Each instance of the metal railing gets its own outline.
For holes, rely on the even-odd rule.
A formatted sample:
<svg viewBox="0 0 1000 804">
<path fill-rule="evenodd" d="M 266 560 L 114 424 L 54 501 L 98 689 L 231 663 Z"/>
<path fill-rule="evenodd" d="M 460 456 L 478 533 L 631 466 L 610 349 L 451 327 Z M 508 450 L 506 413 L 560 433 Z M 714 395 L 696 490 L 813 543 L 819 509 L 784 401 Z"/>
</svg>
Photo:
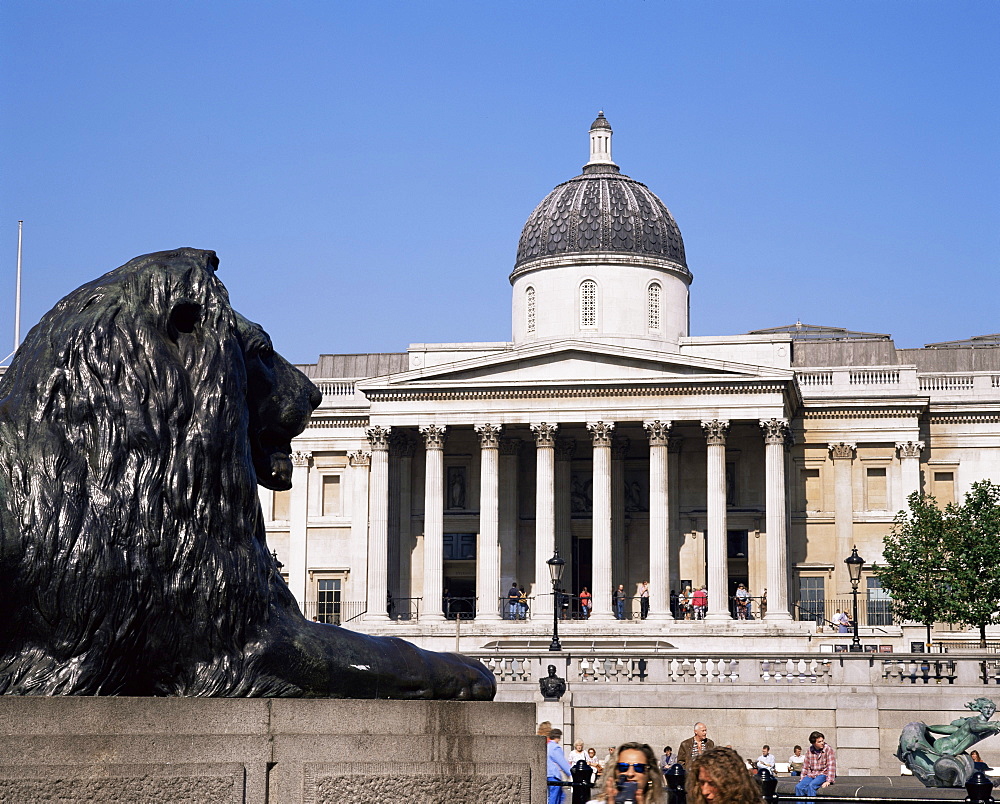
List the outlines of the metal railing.
<svg viewBox="0 0 1000 804">
<path fill-rule="evenodd" d="M 326 624 L 339 625 L 357 619 L 367 612 L 367 603 L 363 601 L 337 601 L 327 602 L 307 601 L 303 608 L 303 614 L 307 619 Z"/>
<path fill-rule="evenodd" d="M 844 599 L 798 600 L 792 603 L 792 614 L 795 620 L 820 623 L 836 631 L 837 626 L 832 619 L 837 609 L 851 617 L 853 612 L 853 598 Z M 868 628 L 882 626 L 890 626 L 900 624 L 892 611 L 892 601 L 888 599 L 873 599 L 859 596 L 858 605 L 859 626 Z"/>
</svg>

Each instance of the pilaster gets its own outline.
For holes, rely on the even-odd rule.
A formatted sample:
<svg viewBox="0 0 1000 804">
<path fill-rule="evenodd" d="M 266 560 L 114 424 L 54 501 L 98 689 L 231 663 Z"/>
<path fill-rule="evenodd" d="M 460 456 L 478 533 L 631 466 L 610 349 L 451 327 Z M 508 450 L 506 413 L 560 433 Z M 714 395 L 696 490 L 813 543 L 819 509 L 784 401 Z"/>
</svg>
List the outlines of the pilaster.
<svg viewBox="0 0 1000 804">
<path fill-rule="evenodd" d="M 309 470 L 313 453 L 306 451 L 294 451 L 289 455 L 292 465 L 292 485 L 289 503 L 289 559 L 288 564 L 289 586 L 304 613 L 308 595 L 307 583 L 308 549 L 308 500 Z"/>
</svg>

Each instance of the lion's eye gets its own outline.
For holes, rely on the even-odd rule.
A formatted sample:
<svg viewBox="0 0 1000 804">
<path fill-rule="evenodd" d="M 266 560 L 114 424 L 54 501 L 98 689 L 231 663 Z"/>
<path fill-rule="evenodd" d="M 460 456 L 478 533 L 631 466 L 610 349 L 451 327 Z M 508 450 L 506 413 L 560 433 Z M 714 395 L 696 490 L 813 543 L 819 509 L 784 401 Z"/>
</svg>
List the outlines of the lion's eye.
<svg viewBox="0 0 1000 804">
<path fill-rule="evenodd" d="M 255 355 L 263 359 L 266 359 L 272 357 L 274 353 L 273 349 L 270 344 L 262 343 L 253 350 Z"/>
</svg>

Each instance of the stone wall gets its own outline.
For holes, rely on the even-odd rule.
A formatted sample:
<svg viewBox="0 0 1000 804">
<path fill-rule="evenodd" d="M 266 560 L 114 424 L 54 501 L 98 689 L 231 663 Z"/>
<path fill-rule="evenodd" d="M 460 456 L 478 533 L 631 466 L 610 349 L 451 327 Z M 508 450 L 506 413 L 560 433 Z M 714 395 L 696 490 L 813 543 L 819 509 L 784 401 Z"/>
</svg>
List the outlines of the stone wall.
<svg viewBox="0 0 1000 804">
<path fill-rule="evenodd" d="M 542 804 L 545 799 L 545 746 L 535 735 L 534 708 L 531 704 L 501 703 L 237 699 L 41 698 L 0 696 L 0 800 L 31 804 L 65 799 L 122 804 L 156 801 L 165 804 L 306 804 L 397 801 L 412 804 L 435 804 L 445 800 L 459 804 Z"/>
</svg>

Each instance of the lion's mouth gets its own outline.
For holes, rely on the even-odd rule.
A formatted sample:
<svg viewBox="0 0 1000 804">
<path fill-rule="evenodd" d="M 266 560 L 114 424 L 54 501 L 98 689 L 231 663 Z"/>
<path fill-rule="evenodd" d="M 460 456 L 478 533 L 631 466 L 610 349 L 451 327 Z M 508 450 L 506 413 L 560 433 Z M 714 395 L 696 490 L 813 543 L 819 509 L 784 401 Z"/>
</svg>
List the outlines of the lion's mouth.
<svg viewBox="0 0 1000 804">
<path fill-rule="evenodd" d="M 270 472 L 272 480 L 284 486 L 290 486 L 292 479 L 292 463 L 288 453 L 278 451 L 270 454 Z"/>
<path fill-rule="evenodd" d="M 278 491 L 291 489 L 292 479 L 292 462 L 290 456 L 291 448 L 290 443 L 282 439 L 269 438 L 259 435 L 251 440 L 251 448 L 254 468 L 257 475 L 257 480 L 259 484 L 267 488 Z"/>
</svg>

